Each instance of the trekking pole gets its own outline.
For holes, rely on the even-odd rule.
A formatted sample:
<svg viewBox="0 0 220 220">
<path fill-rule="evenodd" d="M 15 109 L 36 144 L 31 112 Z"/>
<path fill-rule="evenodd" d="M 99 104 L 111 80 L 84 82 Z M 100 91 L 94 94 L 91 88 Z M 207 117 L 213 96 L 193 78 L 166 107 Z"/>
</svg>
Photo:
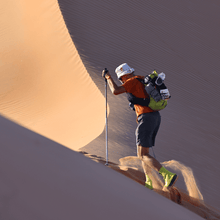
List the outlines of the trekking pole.
<svg viewBox="0 0 220 220">
<path fill-rule="evenodd" d="M 152 147 L 152 151 L 155 159 L 156 159 L 156 156 L 153 149 L 153 145 Z"/>
<path fill-rule="evenodd" d="M 105 77 L 105 92 L 106 106 L 106 124 L 105 128 L 106 136 L 106 164 L 104 165 L 108 166 L 108 119 L 107 104 L 107 80 Z M 106 67 L 105 70 L 105 72 L 104 77 L 105 75 L 108 71 Z"/>
</svg>

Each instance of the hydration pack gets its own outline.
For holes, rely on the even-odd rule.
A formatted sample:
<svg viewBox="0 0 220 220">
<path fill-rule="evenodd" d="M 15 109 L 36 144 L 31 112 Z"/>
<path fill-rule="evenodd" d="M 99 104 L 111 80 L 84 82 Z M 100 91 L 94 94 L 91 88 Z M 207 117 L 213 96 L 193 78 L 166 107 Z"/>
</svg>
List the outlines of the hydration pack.
<svg viewBox="0 0 220 220">
<path fill-rule="evenodd" d="M 165 75 L 163 72 L 159 74 L 154 70 L 151 74 L 146 76 L 143 80 L 139 79 L 145 86 L 145 89 L 148 94 L 150 98 L 150 101 L 148 107 L 150 107 L 152 110 L 159 111 L 163 109 L 167 106 L 167 100 L 171 97 L 169 92 L 167 88 L 164 83 Z"/>
</svg>

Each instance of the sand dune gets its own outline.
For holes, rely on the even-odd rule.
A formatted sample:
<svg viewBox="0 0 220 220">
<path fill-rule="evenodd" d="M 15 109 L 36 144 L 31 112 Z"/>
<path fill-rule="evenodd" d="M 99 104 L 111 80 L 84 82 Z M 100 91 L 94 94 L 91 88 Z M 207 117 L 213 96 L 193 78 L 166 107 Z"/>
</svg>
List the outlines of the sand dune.
<svg viewBox="0 0 220 220">
<path fill-rule="evenodd" d="M 18 1 L 1 2 L 1 36 L 0 43 L 1 47 L 0 70 L 1 68 L 0 79 L 1 88 L 0 96 L 1 100 L 0 105 L 0 113 L 22 125 L 70 148 L 76 150 L 88 143 L 103 131 L 105 120 L 105 105 L 104 98 L 88 74 L 69 35 L 64 22 L 58 5 L 56 1 Z M 85 126 L 84 118 L 87 121 Z"/>
<path fill-rule="evenodd" d="M 179 2 L 172 0 L 165 2 L 161 0 L 153 1 L 84 1 L 54 0 L 22 1 L 9 0 L 1 3 L 0 74 L 0 114 L 1 144 L 0 172 L 2 177 L 0 181 L 0 201 L 1 217 L 5 219 L 56 219 L 77 217 L 77 219 L 86 219 L 92 216 L 96 219 L 109 219 L 121 217 L 128 219 L 137 219 L 145 217 L 151 219 L 201 219 L 199 216 L 155 193 L 103 165 L 94 162 L 80 154 L 71 150 L 83 150 L 100 157 L 105 155 L 105 139 L 104 135 L 105 113 L 104 82 L 100 75 L 102 69 L 108 67 L 115 80 L 114 68 L 123 62 L 127 62 L 135 69 L 137 74 L 146 75 L 154 69 L 167 73 L 167 81 L 172 97 L 166 109 L 161 112 L 163 119 L 155 150 L 157 157 L 161 162 L 168 161 L 167 165 L 182 172 L 184 181 L 178 181 L 177 187 L 188 192 L 185 198 L 195 198 L 216 208 L 220 206 L 219 178 L 216 174 L 220 165 L 218 156 L 219 136 L 218 84 L 219 78 L 219 35 L 218 26 L 220 3 L 215 0 L 211 2 L 198 0 Z M 129 110 L 127 101 L 124 95 L 117 97 L 109 95 L 108 101 L 111 111 L 109 117 L 109 159 L 116 164 L 112 168 L 123 174 L 122 165 L 118 165 L 118 160 L 136 155 L 134 132 L 136 125 L 134 112 Z M 210 219 L 220 218 L 218 215 L 209 215 L 193 210 L 201 216 Z M 193 181 L 193 189 L 186 183 L 190 173 Z M 142 180 L 131 177 L 143 185 Z M 183 163 L 189 168 L 186 172 Z M 130 175 L 126 170 L 125 174 Z"/>
<path fill-rule="evenodd" d="M 182 181 L 187 187 L 187 191 L 176 187 L 172 188 L 174 189 L 167 190 L 163 188 L 164 184 L 161 177 L 157 173 L 153 171 L 151 174 L 151 178 L 153 181 L 154 192 L 167 198 L 174 202 L 195 213 L 205 219 L 220 219 L 220 214 L 217 210 L 210 206 L 204 203 L 204 201 L 200 191 L 199 190 L 192 171 L 190 168 L 185 166 L 185 165 L 173 160 L 174 161 L 168 161 L 163 163 L 163 166 L 168 167 L 174 171 L 178 173 L 179 177 L 178 181 Z M 116 164 L 111 162 L 110 161 L 108 166 L 118 172 L 130 178 L 143 186 L 145 181 L 145 177 L 141 163 L 139 159 L 135 156 L 128 156 L 120 159 L 120 163 Z M 85 152 L 80 152 L 89 158 L 99 163 L 104 165 L 106 163 L 105 159 L 99 156 L 89 154 Z M 176 192 L 176 188 L 180 194 L 180 196 Z"/>
<path fill-rule="evenodd" d="M 157 158 L 161 162 L 171 160 L 179 161 L 192 169 L 200 190 L 206 202 L 218 208 L 220 207 L 220 193 L 219 189 L 220 179 L 218 175 L 220 165 L 219 154 L 220 132 L 219 128 L 220 118 L 219 112 L 220 106 L 218 102 L 219 97 L 218 93 L 220 77 L 220 68 L 219 64 L 220 54 L 219 42 L 220 34 L 219 27 L 220 13 L 219 15 L 220 5 L 219 1 L 201 1 L 193 0 L 177 2 L 173 0 L 165 1 L 161 0 L 151 1 L 76 1 L 72 2 L 63 0 L 58 0 L 69 31 L 82 59 L 92 78 L 101 91 L 104 92 L 104 83 L 99 74 L 104 67 L 108 68 L 119 85 L 113 70 L 120 64 L 126 62 L 136 70 L 135 74 L 142 75 L 148 74 L 154 69 L 167 73 L 165 83 L 169 88 L 172 96 L 166 109 L 161 111 L 162 122 L 156 142 L 155 151 Z M 114 96 L 109 93 L 109 104 L 111 112 L 109 118 L 109 159 L 116 163 L 123 157 L 136 155 L 135 138 L 134 134 L 136 126 L 135 115 L 128 107 L 128 103 L 125 95 Z M 103 134 L 86 146 L 82 150 L 105 157 L 104 134 Z M 186 189 L 183 183 L 180 188 Z"/>
<path fill-rule="evenodd" d="M 122 175 L 107 167 L 97 163 L 82 155 L 26 129 L 5 119 L 0 116 L 0 137 L 1 143 L 0 166 L 1 179 L 0 180 L 0 204 L 1 218 L 6 220 L 13 219 L 21 220 L 26 219 L 36 220 L 43 219 L 51 220 L 70 219 L 129 219 L 140 219 L 144 217 L 151 219 L 193 219 L 198 220 L 202 218 L 195 214 L 163 197 L 160 196 Z"/>
</svg>

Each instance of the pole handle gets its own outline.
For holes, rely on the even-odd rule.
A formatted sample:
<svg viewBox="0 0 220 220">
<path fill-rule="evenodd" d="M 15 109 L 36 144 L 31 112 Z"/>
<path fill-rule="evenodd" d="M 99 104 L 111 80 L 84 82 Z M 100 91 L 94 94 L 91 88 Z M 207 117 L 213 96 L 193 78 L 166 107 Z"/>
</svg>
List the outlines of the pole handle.
<svg viewBox="0 0 220 220">
<path fill-rule="evenodd" d="M 103 77 L 105 78 L 105 82 L 107 82 L 107 78 L 106 80 L 105 76 L 108 72 L 108 70 L 109 69 L 105 68 L 104 75 Z"/>
</svg>

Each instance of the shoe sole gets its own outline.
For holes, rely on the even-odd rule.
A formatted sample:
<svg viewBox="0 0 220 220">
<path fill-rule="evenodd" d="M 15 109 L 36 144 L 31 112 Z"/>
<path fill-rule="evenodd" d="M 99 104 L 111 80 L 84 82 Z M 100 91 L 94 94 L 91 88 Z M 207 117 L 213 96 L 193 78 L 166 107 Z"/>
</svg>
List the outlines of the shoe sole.
<svg viewBox="0 0 220 220">
<path fill-rule="evenodd" d="M 175 185 L 176 181 L 177 181 L 178 177 L 179 176 L 175 175 L 167 188 L 169 189 L 170 188 Z"/>
<path fill-rule="evenodd" d="M 145 187 L 151 190 L 153 190 L 153 188 L 149 188 L 149 187 L 145 185 Z"/>
</svg>

